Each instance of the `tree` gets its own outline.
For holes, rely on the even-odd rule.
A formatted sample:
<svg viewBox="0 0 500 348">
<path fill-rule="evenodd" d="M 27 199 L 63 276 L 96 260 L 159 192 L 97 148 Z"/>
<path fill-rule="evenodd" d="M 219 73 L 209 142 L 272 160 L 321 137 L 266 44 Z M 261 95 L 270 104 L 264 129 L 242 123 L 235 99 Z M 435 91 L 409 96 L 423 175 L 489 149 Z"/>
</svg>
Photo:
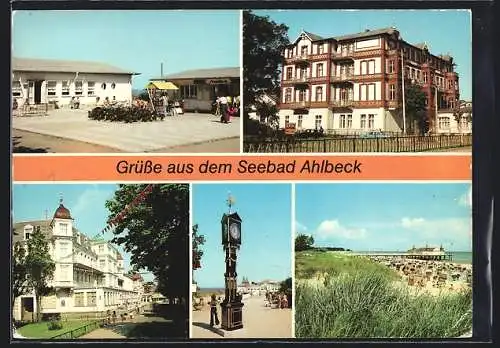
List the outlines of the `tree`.
<svg viewBox="0 0 500 348">
<path fill-rule="evenodd" d="M 131 264 L 138 269 L 146 269 L 153 273 L 158 282 L 157 290 L 173 303 L 174 298 L 185 299 L 189 292 L 189 184 L 170 184 L 152 185 L 152 190 L 143 201 L 133 206 L 128 205 L 145 189 L 146 185 L 125 185 L 121 184 L 115 192 L 113 199 L 106 201 L 105 206 L 110 212 L 108 222 L 114 218 L 128 206 L 128 210 L 116 224 L 112 242 L 122 246 L 126 252 L 131 253 Z"/>
<path fill-rule="evenodd" d="M 311 234 L 311 236 L 310 236 L 303 234 L 299 234 L 295 239 L 295 251 L 301 251 L 311 249 L 314 243 L 314 239 Z"/>
<path fill-rule="evenodd" d="M 419 85 L 415 84 L 408 84 L 405 90 L 405 103 L 406 107 L 405 111 L 407 119 L 407 126 L 410 125 L 410 129 L 412 129 L 416 126 L 419 130 L 420 134 L 424 134 L 428 132 L 429 128 L 429 121 L 426 116 L 426 96 Z"/>
<path fill-rule="evenodd" d="M 49 245 L 48 241 L 43 233 L 38 227 L 31 235 L 26 244 L 27 250 L 25 260 L 25 264 L 27 276 L 27 285 L 34 291 L 36 300 L 36 322 L 40 321 L 41 298 L 50 294 L 53 289 L 47 285 L 52 278 L 55 270 L 55 262 L 53 261 L 49 252 Z"/>
<path fill-rule="evenodd" d="M 199 228 L 198 224 L 194 224 L 192 228 L 192 258 L 193 262 L 192 269 L 195 270 L 199 268 L 201 268 L 201 259 L 203 255 L 203 250 L 201 250 L 201 246 L 205 243 L 205 237 L 202 235 L 198 234 Z"/>
<path fill-rule="evenodd" d="M 245 130 L 251 130 L 249 124 L 259 122 L 250 120 L 249 115 L 252 105 L 259 111 L 259 104 L 264 103 L 259 97 L 264 94 L 272 94 L 279 97 L 280 93 L 280 68 L 282 61 L 282 54 L 285 46 L 289 44 L 288 31 L 288 27 L 284 24 L 278 24 L 270 19 L 269 16 L 257 16 L 249 10 L 243 12 L 243 72 L 244 86 L 243 90 L 244 112 L 244 124 Z M 260 114 L 259 116 L 269 119 L 277 114 Z M 260 112 L 267 111 L 261 108 Z"/>
<path fill-rule="evenodd" d="M 26 253 L 25 249 L 22 244 L 18 240 L 14 245 L 12 256 L 12 272 L 11 281 L 12 289 L 11 300 L 12 308 L 14 307 L 15 299 L 29 292 L 29 288 L 27 280 L 28 275 L 26 265 Z"/>
</svg>

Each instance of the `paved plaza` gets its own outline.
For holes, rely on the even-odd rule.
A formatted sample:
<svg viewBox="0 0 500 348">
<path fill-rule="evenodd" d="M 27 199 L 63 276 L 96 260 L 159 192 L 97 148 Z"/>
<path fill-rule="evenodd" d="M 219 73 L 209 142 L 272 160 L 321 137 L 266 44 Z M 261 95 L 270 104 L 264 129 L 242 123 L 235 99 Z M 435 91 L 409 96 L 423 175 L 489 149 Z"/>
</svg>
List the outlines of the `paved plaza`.
<svg viewBox="0 0 500 348">
<path fill-rule="evenodd" d="M 62 109 L 51 111 L 48 116 L 34 116 L 12 117 L 12 127 L 16 130 L 37 133 L 43 135 L 73 140 L 94 145 L 94 150 L 106 152 L 106 147 L 115 149 L 108 152 L 128 152 L 132 153 L 149 152 L 156 152 L 164 148 L 168 153 L 168 148 L 179 148 L 185 146 L 194 146 L 198 144 L 197 152 L 208 152 L 201 144 L 234 138 L 239 142 L 240 126 L 240 117 L 233 118 L 230 124 L 222 124 L 217 117 L 207 114 L 188 113 L 173 117 L 167 117 L 162 121 L 129 123 L 98 121 L 88 119 L 88 110 L 74 110 Z M 234 150 L 235 146 L 231 146 L 226 152 L 240 152 Z M 22 142 L 22 138 L 17 140 Z"/>
<path fill-rule="evenodd" d="M 201 309 L 192 312 L 191 338 L 208 339 L 223 338 L 227 339 L 248 338 L 292 338 L 292 309 L 284 309 L 265 307 L 265 296 L 254 296 L 243 300 L 244 305 L 243 310 L 243 329 L 227 332 L 224 330 L 220 329 L 220 325 L 213 328 L 209 326 L 210 314 L 210 309 L 207 304 Z M 220 320 L 221 312 L 220 305 L 217 310 Z"/>
</svg>

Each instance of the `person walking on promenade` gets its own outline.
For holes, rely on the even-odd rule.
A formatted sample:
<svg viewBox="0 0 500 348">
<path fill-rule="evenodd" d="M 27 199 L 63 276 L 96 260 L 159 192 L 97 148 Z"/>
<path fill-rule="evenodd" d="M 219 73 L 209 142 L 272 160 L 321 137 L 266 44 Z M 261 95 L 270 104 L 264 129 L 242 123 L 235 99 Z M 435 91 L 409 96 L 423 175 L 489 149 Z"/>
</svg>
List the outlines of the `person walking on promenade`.
<svg viewBox="0 0 500 348">
<path fill-rule="evenodd" d="M 215 322 L 215 325 L 219 325 L 219 321 L 217 313 L 217 308 L 218 302 L 216 298 L 215 294 L 212 294 L 210 304 L 210 326 L 213 327 Z"/>
</svg>

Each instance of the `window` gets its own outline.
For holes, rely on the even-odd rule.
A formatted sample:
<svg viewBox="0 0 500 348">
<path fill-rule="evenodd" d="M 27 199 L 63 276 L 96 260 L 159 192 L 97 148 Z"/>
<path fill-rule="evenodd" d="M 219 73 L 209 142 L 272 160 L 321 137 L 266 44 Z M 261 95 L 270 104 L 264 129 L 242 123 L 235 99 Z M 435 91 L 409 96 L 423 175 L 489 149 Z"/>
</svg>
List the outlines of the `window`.
<svg viewBox="0 0 500 348">
<path fill-rule="evenodd" d="M 421 80 L 421 72 L 420 70 L 416 70 L 416 80 L 420 82 Z"/>
<path fill-rule="evenodd" d="M 368 72 L 367 73 L 368 66 L 368 62 L 366 61 L 361 61 L 360 64 L 360 74 L 363 75 L 367 74 Z"/>
<path fill-rule="evenodd" d="M 394 73 L 395 71 L 395 64 L 394 60 L 389 60 L 388 63 L 388 73 Z"/>
<path fill-rule="evenodd" d="M 375 72 L 375 60 L 370 60 L 368 61 L 367 74 L 374 74 Z"/>
<path fill-rule="evenodd" d="M 360 128 L 362 129 L 366 128 L 366 114 L 361 114 L 360 121 Z"/>
<path fill-rule="evenodd" d="M 368 127 L 369 129 L 373 129 L 374 127 L 374 119 L 375 115 L 373 114 L 369 114 L 368 119 Z"/>
<path fill-rule="evenodd" d="M 15 97 L 20 97 L 22 95 L 22 91 L 21 84 L 19 81 L 13 81 L 12 84 L 12 96 Z"/>
<path fill-rule="evenodd" d="M 315 100 L 318 101 L 322 101 L 323 99 L 323 88 L 321 87 L 316 87 L 316 93 Z"/>
<path fill-rule="evenodd" d="M 64 235 L 68 235 L 68 224 L 64 223 L 60 223 L 59 226 L 60 234 Z"/>
<path fill-rule="evenodd" d="M 306 46 L 302 46 L 301 49 L 301 56 L 307 55 L 308 47 Z"/>
<path fill-rule="evenodd" d="M 80 292 L 81 293 L 74 293 L 74 306 L 77 307 L 83 307 L 84 305 L 84 293 Z"/>
<path fill-rule="evenodd" d="M 342 114 L 341 116 L 340 114 L 339 123 L 339 128 L 342 128 L 340 129 L 346 128 L 346 115 Z"/>
<path fill-rule="evenodd" d="M 105 90 L 106 88 L 106 83 L 102 83 L 101 85 L 101 89 Z"/>
<path fill-rule="evenodd" d="M 292 89 L 290 88 L 286 88 L 285 91 L 285 103 L 288 103 L 292 101 Z"/>
<path fill-rule="evenodd" d="M 181 96 L 182 98 L 191 99 L 196 99 L 197 95 L 197 86 L 195 85 L 185 85 L 181 87 Z"/>
<path fill-rule="evenodd" d="M 59 255 L 62 257 L 66 257 L 70 253 L 69 248 L 69 243 L 65 242 L 60 242 L 59 244 L 59 248 L 60 250 Z"/>
<path fill-rule="evenodd" d="M 87 295 L 87 306 L 96 306 L 96 292 L 88 292 Z"/>
<path fill-rule="evenodd" d="M 70 95 L 70 91 L 69 82 L 67 81 L 62 81 L 62 96 L 68 96 Z"/>
<path fill-rule="evenodd" d="M 319 44 L 318 47 L 318 54 L 323 54 L 324 52 L 324 44 Z"/>
<path fill-rule="evenodd" d="M 307 68 L 301 68 L 300 71 L 300 77 L 301 79 L 305 79 L 307 76 Z"/>
<path fill-rule="evenodd" d="M 300 90 L 299 93 L 299 98 L 298 98 L 299 100 L 297 101 L 302 102 L 306 100 L 306 91 L 304 90 Z"/>
<path fill-rule="evenodd" d="M 116 85 L 114 82 L 111 84 L 111 89 L 115 89 Z"/>
<path fill-rule="evenodd" d="M 293 75 L 293 68 L 291 67 L 287 67 L 286 72 L 286 80 L 288 80 L 292 79 Z"/>
<path fill-rule="evenodd" d="M 427 72 L 423 72 L 423 82 L 426 83 L 427 83 Z"/>
<path fill-rule="evenodd" d="M 100 261 L 99 259 L 99 266 L 102 271 L 104 269 L 106 265 L 106 261 L 105 259 L 101 259 Z"/>
<path fill-rule="evenodd" d="M 364 84 L 362 85 L 360 85 L 360 100 L 367 100 L 367 95 L 368 85 Z"/>
<path fill-rule="evenodd" d="M 302 129 L 303 119 L 303 115 L 298 115 L 297 127 L 298 129 Z"/>
<path fill-rule="evenodd" d="M 350 129 L 352 128 L 352 114 L 348 114 L 350 115 L 347 115 L 347 128 Z"/>
<path fill-rule="evenodd" d="M 285 127 L 289 124 L 290 120 L 290 116 L 288 115 L 286 115 L 285 118 Z"/>
<path fill-rule="evenodd" d="M 321 63 L 322 64 L 317 64 L 316 67 L 316 76 L 319 77 L 323 77 L 324 75 L 323 64 Z"/>
<path fill-rule="evenodd" d="M 315 128 L 317 129 L 321 128 L 322 124 L 322 116 L 320 115 L 316 115 L 315 118 Z"/>
<path fill-rule="evenodd" d="M 69 279 L 69 265 L 60 265 L 60 280 L 63 281 L 68 281 Z"/>
<path fill-rule="evenodd" d="M 57 82 L 55 81 L 47 81 L 47 95 L 50 96 L 56 96 L 56 90 Z"/>
<path fill-rule="evenodd" d="M 439 117 L 438 125 L 439 129 L 448 130 L 450 129 L 450 118 L 448 117 Z"/>
<path fill-rule="evenodd" d="M 80 96 L 83 94 L 83 81 L 75 81 L 75 95 Z"/>
<path fill-rule="evenodd" d="M 87 95 L 90 96 L 94 96 L 95 94 L 95 82 L 91 81 L 88 81 L 87 84 Z"/>
<path fill-rule="evenodd" d="M 396 89 L 395 84 L 390 84 L 389 87 L 389 100 L 395 100 L 396 98 Z"/>
<path fill-rule="evenodd" d="M 104 245 L 99 245 L 99 249 L 98 247 L 99 253 L 103 253 L 104 251 Z"/>
</svg>

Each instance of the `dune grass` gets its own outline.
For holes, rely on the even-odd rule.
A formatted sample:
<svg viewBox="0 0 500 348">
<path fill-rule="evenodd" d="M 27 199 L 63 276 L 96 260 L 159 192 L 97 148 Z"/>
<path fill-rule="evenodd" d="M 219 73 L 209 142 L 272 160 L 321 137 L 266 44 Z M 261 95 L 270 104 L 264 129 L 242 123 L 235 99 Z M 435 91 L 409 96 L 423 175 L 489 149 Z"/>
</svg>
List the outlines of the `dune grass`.
<svg viewBox="0 0 500 348">
<path fill-rule="evenodd" d="M 297 253 L 296 265 L 300 265 L 298 271 L 302 276 L 315 273 L 312 260 L 320 260 L 319 265 L 320 271 L 330 273 L 322 286 L 316 287 L 300 281 L 296 282 L 295 327 L 296 338 L 381 338 L 385 337 L 400 338 L 434 338 L 457 337 L 469 331 L 472 326 L 472 290 L 468 290 L 460 293 L 448 293 L 437 296 L 424 293 L 412 294 L 406 288 L 392 286 L 396 275 L 385 267 L 363 258 L 356 258 L 344 255 L 312 254 Z"/>
</svg>

